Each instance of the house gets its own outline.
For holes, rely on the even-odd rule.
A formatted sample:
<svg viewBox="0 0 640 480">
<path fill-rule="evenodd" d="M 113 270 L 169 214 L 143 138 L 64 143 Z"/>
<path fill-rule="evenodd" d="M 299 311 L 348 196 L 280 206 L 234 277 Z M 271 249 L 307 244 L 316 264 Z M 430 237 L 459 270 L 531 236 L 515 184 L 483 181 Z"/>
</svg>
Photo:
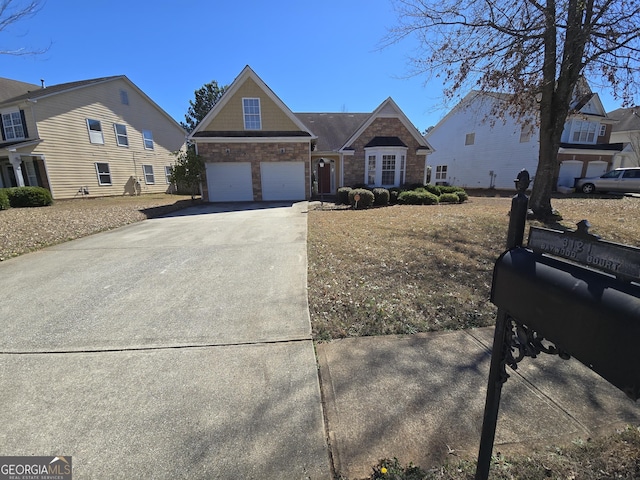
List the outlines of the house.
<svg viewBox="0 0 640 480">
<path fill-rule="evenodd" d="M 436 151 L 428 158 L 433 181 L 470 188 L 513 189 L 517 173 L 524 168 L 535 174 L 537 168 L 539 149 L 539 131 L 536 121 L 536 112 L 520 120 L 506 113 L 500 119 L 494 114 L 507 99 L 505 94 L 472 91 L 431 130 L 427 133 L 426 138 Z M 558 158 L 560 164 L 557 182 L 558 187 L 572 188 L 576 177 L 600 175 L 612 167 L 614 157 L 623 149 L 622 143 L 610 143 L 612 127 L 616 121 L 608 116 L 597 94 L 591 92 L 585 82 L 580 84 L 580 94 L 575 95 L 562 137 Z"/>
<path fill-rule="evenodd" d="M 203 183 L 203 199 L 210 202 L 225 201 L 306 200 L 316 193 L 335 194 L 339 187 L 359 184 L 390 187 L 408 183 L 424 183 L 427 155 L 433 150 L 393 100 L 389 97 L 373 113 L 293 113 L 250 67 L 246 66 L 221 98 L 189 136 L 189 140 L 195 144 L 198 154 L 204 159 L 206 179 Z"/>
<path fill-rule="evenodd" d="M 617 121 L 613 126 L 611 134 L 611 141 L 624 144 L 623 150 L 614 157 L 612 168 L 629 167 L 635 167 L 640 166 L 640 110 L 637 106 L 632 108 L 622 108 L 609 112 L 609 117 Z"/>
<path fill-rule="evenodd" d="M 0 145 L 0 187 L 25 186 L 41 186 L 49 189 L 54 199 L 72 198 L 86 195 L 97 196 L 166 192 L 171 188 L 168 178 L 172 163 L 176 158 L 171 155 L 185 144 L 186 131 L 125 76 L 112 76 L 49 86 L 29 84 L 8 79 L 0 79 L 0 130 L 2 134 Z"/>
</svg>

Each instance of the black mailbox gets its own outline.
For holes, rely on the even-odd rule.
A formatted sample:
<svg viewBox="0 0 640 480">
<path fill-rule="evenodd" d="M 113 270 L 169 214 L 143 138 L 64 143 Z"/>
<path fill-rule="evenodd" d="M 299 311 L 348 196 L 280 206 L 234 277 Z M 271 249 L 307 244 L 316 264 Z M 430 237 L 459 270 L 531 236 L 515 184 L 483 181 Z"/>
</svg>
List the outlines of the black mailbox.
<svg viewBox="0 0 640 480">
<path fill-rule="evenodd" d="M 492 302 L 510 316 L 538 333 L 562 352 L 567 352 L 623 391 L 635 401 L 640 397 L 640 285 L 620 280 L 613 276 L 538 253 L 523 247 L 518 247 L 510 250 L 501 255 L 495 264 L 491 297 Z"/>
</svg>

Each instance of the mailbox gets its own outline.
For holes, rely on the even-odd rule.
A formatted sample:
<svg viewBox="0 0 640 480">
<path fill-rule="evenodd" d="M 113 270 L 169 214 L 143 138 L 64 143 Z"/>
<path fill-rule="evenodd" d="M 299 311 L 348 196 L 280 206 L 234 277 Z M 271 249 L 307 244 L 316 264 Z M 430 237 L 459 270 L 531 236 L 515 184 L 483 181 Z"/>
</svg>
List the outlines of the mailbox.
<svg viewBox="0 0 640 480">
<path fill-rule="evenodd" d="M 507 251 L 500 256 L 494 267 L 491 301 L 519 324 L 525 325 L 555 345 L 560 352 L 566 352 L 591 368 L 634 400 L 640 399 L 640 284 L 624 281 L 612 275 L 581 266 L 562 259 L 554 258 L 523 247 L 518 247 Z"/>
</svg>

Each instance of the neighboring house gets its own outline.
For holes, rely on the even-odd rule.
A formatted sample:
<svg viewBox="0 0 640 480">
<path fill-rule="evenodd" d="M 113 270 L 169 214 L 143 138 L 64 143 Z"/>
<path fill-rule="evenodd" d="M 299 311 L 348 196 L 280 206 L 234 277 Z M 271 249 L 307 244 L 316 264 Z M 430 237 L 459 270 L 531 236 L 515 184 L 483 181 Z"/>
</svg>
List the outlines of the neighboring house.
<svg viewBox="0 0 640 480">
<path fill-rule="evenodd" d="M 609 112 L 609 117 L 618 121 L 613 127 L 611 134 L 611 141 L 621 143 L 625 146 L 622 151 L 614 157 L 612 168 L 629 167 L 635 167 L 640 166 L 640 107 L 634 107 L 632 108 L 622 108 Z"/>
<path fill-rule="evenodd" d="M 205 161 L 206 179 L 203 185 L 203 200 L 208 201 L 257 201 L 309 199 L 315 193 L 335 194 L 339 187 L 361 184 L 390 187 L 408 183 L 423 183 L 425 178 L 426 156 L 433 150 L 391 98 L 386 99 L 373 113 L 293 113 L 248 65 L 233 82 L 222 97 L 194 130 L 189 138 Z"/>
<path fill-rule="evenodd" d="M 173 119 L 125 76 L 113 76 L 44 87 L 0 78 L 0 130 L 2 134 L 0 145 L 0 187 L 25 186 L 41 186 L 49 189 L 55 199 L 73 198 L 86 195 L 97 196 L 166 192 L 171 188 L 168 179 L 172 163 L 176 160 L 171 153 L 182 148 L 185 142 L 186 133 L 177 122 Z"/>
<path fill-rule="evenodd" d="M 469 94 L 431 130 L 427 133 L 426 138 L 436 152 L 428 157 L 432 181 L 436 183 L 442 182 L 467 188 L 483 188 L 514 189 L 514 179 L 524 167 L 534 176 L 537 168 L 539 147 L 539 130 L 537 126 L 535 112 L 526 120 L 519 122 L 514 117 L 507 114 L 498 119 L 494 113 L 506 99 L 503 94 L 487 93 L 474 91 Z M 558 159 L 560 164 L 557 186 L 571 188 L 578 177 L 600 175 L 612 167 L 614 156 L 624 149 L 621 143 L 610 143 L 611 130 L 616 121 L 607 115 L 597 94 L 592 93 L 584 81 L 580 86 L 581 94 L 574 99 L 562 136 Z"/>
</svg>

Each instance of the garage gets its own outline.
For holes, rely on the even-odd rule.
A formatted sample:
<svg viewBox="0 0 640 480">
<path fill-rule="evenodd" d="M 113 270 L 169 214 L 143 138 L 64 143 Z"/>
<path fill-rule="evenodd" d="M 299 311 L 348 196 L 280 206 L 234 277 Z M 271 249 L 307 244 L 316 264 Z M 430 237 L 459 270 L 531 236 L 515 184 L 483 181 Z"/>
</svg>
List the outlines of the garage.
<svg viewBox="0 0 640 480">
<path fill-rule="evenodd" d="M 260 166 L 261 170 L 262 200 L 266 201 L 287 200 L 303 200 L 306 198 L 305 191 L 305 162 L 261 162 Z"/>
<path fill-rule="evenodd" d="M 254 201 L 251 171 L 251 164 L 248 162 L 229 162 L 227 163 L 206 163 L 206 171 L 209 200 L 211 202 Z"/>
</svg>

